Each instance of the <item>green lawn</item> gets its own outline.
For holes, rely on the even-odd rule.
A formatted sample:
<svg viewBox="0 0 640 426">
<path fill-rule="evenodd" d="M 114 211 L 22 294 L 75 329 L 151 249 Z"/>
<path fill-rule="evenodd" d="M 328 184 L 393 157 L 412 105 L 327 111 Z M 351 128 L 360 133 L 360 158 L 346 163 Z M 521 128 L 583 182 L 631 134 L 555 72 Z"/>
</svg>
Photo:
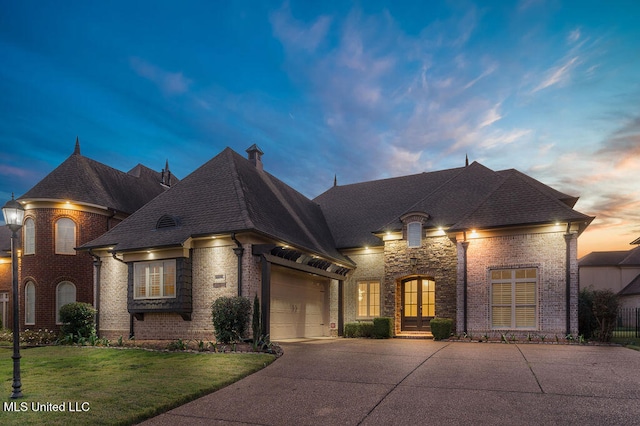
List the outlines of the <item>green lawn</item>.
<svg viewBox="0 0 640 426">
<path fill-rule="evenodd" d="M 11 400 L 13 368 L 11 347 L 0 347 L 0 377 L 2 378 L 0 424 L 43 425 L 131 424 L 161 413 L 234 382 L 264 367 L 276 358 L 268 354 L 225 354 L 173 352 L 158 352 L 139 349 L 127 349 L 61 346 L 21 349 L 21 363 L 23 398 Z M 61 405 L 65 408 L 65 412 L 43 411 Z M 15 401 L 16 409 L 25 411 L 10 411 L 8 404 Z"/>
</svg>

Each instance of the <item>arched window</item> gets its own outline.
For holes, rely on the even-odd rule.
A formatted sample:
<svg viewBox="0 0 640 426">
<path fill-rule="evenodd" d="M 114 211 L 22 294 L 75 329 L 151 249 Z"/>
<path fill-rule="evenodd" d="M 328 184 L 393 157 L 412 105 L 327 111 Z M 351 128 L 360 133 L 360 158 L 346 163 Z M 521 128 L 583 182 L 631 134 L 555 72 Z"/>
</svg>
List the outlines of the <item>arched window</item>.
<svg viewBox="0 0 640 426">
<path fill-rule="evenodd" d="M 35 325 L 35 285 L 33 281 L 28 281 L 25 286 L 25 325 Z"/>
<path fill-rule="evenodd" d="M 65 254 L 76 255 L 74 248 L 76 245 L 76 224 L 70 218 L 61 218 L 55 222 L 55 254 Z"/>
<path fill-rule="evenodd" d="M 63 281 L 58 284 L 56 291 L 56 323 L 60 325 L 60 308 L 65 305 L 76 301 L 76 286 L 72 283 L 68 281 Z"/>
<path fill-rule="evenodd" d="M 417 248 L 421 247 L 422 239 L 422 226 L 421 222 L 410 222 L 407 226 L 407 233 L 408 247 L 413 248 Z"/>
<path fill-rule="evenodd" d="M 24 222 L 24 254 L 27 255 L 35 254 L 35 221 L 31 218 L 27 218 Z"/>
</svg>

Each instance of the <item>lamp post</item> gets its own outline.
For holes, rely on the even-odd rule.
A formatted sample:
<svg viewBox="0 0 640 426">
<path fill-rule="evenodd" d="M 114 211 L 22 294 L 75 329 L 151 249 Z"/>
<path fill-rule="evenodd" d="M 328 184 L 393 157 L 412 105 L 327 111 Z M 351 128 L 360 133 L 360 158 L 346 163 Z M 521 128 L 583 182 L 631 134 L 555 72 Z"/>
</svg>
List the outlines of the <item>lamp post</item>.
<svg viewBox="0 0 640 426">
<path fill-rule="evenodd" d="M 24 216 L 24 209 L 20 203 L 15 200 L 12 192 L 12 199 L 6 203 L 2 209 L 6 226 L 12 231 L 11 242 L 12 269 L 13 329 L 13 381 L 11 398 L 14 399 L 22 397 L 20 370 L 20 362 L 19 321 L 18 278 L 17 241 L 17 232 L 21 229 Z"/>
</svg>

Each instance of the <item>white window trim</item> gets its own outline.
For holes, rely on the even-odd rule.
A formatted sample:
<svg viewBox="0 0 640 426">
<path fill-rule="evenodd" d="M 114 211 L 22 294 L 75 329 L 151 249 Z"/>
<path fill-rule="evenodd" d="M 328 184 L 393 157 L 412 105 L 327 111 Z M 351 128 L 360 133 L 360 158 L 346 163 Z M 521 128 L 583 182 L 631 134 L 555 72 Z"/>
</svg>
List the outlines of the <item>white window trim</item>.
<svg viewBox="0 0 640 426">
<path fill-rule="evenodd" d="M 55 254 L 64 255 L 76 255 L 74 248 L 77 244 L 77 226 L 76 222 L 71 219 L 72 218 L 64 217 L 56 220 L 55 225 Z M 64 248 L 62 243 L 59 239 L 59 223 L 64 220 L 67 220 L 73 223 L 73 241 L 72 246 L 69 251 L 63 251 Z"/>
<path fill-rule="evenodd" d="M 134 264 L 134 279 L 133 298 L 136 300 L 161 299 L 171 299 L 177 297 L 177 280 L 176 259 L 170 259 L 168 260 L 163 260 L 148 262 L 139 262 Z M 151 265 L 161 265 L 160 282 L 160 296 L 146 296 L 151 293 L 150 289 L 149 270 Z M 164 295 L 165 287 L 165 265 L 170 264 L 173 266 L 173 280 L 174 295 Z M 140 271 L 144 267 L 145 284 L 145 296 L 137 296 L 137 289 L 140 287 L 139 278 L 141 274 Z"/>
<path fill-rule="evenodd" d="M 361 280 L 357 282 L 357 308 L 357 312 L 356 319 L 371 319 L 380 316 L 381 302 L 381 295 L 382 291 L 381 282 L 378 280 Z M 377 315 L 372 315 L 372 305 L 370 304 L 371 284 L 378 284 L 378 311 L 379 311 Z M 365 316 L 360 315 L 360 297 L 364 297 L 366 301 L 367 311 L 367 315 Z M 360 284 L 366 284 L 367 288 L 365 292 L 360 296 Z"/>
<path fill-rule="evenodd" d="M 489 272 L 490 284 L 490 306 L 491 310 L 490 325 L 493 330 L 537 330 L 539 307 L 538 295 L 539 287 L 539 272 L 538 268 L 532 267 L 522 267 L 520 268 L 496 268 L 493 270 L 510 270 L 512 275 L 511 279 L 491 279 L 491 271 Z M 493 310 L 494 306 L 493 301 L 493 283 L 511 283 L 511 325 L 507 327 L 503 326 L 497 327 L 493 326 Z M 530 283 L 535 281 L 535 305 L 516 304 L 516 283 Z M 516 325 L 516 308 L 519 306 L 534 306 L 535 312 L 534 326 L 518 327 Z M 516 278 L 515 275 L 517 270 L 527 270 L 533 268 L 536 272 L 536 278 Z"/>
</svg>

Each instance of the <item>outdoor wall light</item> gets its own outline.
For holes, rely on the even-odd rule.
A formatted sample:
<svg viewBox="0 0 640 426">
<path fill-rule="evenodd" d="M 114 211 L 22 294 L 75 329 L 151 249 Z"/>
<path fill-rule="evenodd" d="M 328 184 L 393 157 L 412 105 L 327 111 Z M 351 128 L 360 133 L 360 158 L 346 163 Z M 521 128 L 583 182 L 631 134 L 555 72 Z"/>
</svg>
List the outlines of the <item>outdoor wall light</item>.
<svg viewBox="0 0 640 426">
<path fill-rule="evenodd" d="M 412 257 L 408 260 L 410 260 L 410 264 L 412 267 L 417 265 L 417 260 L 419 260 L 415 257 Z"/>
<path fill-rule="evenodd" d="M 20 370 L 20 342 L 19 319 L 18 280 L 17 239 L 17 233 L 22 227 L 24 216 L 24 209 L 21 204 L 14 199 L 14 195 L 12 192 L 12 199 L 6 203 L 2 209 L 6 226 L 11 230 L 12 281 L 13 331 L 13 378 L 11 399 L 22 398 Z"/>
</svg>

